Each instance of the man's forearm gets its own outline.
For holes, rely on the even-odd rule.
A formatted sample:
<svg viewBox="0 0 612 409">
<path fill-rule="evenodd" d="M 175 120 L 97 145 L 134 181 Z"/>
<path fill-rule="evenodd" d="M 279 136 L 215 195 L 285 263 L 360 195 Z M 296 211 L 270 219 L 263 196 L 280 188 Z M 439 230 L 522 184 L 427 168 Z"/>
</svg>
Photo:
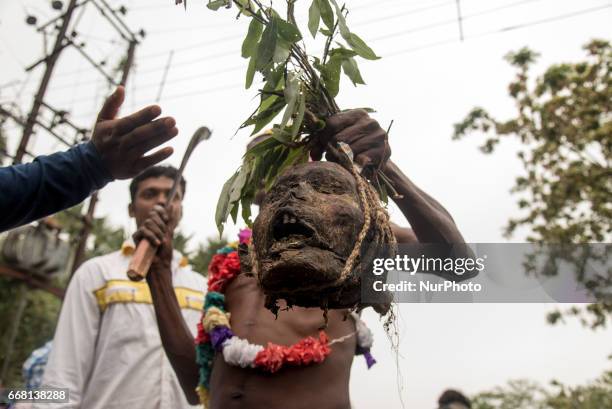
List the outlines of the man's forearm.
<svg viewBox="0 0 612 409">
<path fill-rule="evenodd" d="M 113 179 L 104 166 L 94 145 L 90 142 L 71 148 L 70 150 L 36 158 L 34 162 L 26 164 L 21 164 L 0 169 L 0 232 L 38 219 L 78 204 L 95 190 L 100 188 Z"/>
<path fill-rule="evenodd" d="M 147 278 L 152 297 L 162 344 L 168 358 L 175 372 L 187 399 L 192 404 L 197 404 L 199 400 L 195 390 L 199 376 L 195 353 L 194 340 L 183 318 L 171 281 L 171 271 L 154 271 L 156 267 L 152 266 Z"/>
<path fill-rule="evenodd" d="M 401 198 L 394 198 L 395 202 L 409 222 L 415 234 L 420 242 L 425 243 L 463 243 L 464 239 L 459 231 L 450 215 L 443 206 L 416 186 L 390 159 L 383 168 L 384 173 L 391 181 L 394 187 Z"/>
</svg>

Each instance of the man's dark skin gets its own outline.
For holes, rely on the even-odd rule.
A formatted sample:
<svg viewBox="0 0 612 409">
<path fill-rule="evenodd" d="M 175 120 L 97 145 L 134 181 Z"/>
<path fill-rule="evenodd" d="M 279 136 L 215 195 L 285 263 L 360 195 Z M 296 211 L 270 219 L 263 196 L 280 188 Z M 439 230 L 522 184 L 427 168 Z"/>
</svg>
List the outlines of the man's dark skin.
<svg viewBox="0 0 612 409">
<path fill-rule="evenodd" d="M 116 118 L 125 98 L 125 90 L 123 86 L 119 86 L 116 90 L 105 102 L 97 118 L 92 137 L 92 141 L 107 169 L 114 179 L 126 179 L 134 177 L 147 168 L 160 162 L 170 156 L 173 152 L 172 147 L 165 147 L 149 155 L 143 156 L 149 151 L 176 136 L 178 132 L 175 119 L 171 117 L 156 118 L 161 114 L 161 108 L 156 105 L 146 107 L 130 115 L 120 118 Z"/>
<path fill-rule="evenodd" d="M 211 396 L 210 405 L 212 409 L 248 408 L 253 409 L 313 409 L 350 409 L 349 386 L 350 370 L 356 346 L 355 337 L 333 345 L 332 352 L 323 363 L 304 367 L 283 369 L 276 374 L 267 374 L 254 369 L 244 369 L 226 364 L 221 353 L 216 355 L 210 385 Z M 390 150 L 384 130 L 364 110 L 351 110 L 336 115 L 327 121 L 325 132 L 328 136 L 347 143 L 352 148 L 356 162 L 362 165 L 381 166 L 402 198 L 394 200 L 414 229 L 392 227 L 399 243 L 464 243 L 463 239 L 448 212 L 437 202 L 414 185 L 389 158 Z M 180 314 L 180 308 L 172 290 L 170 269 L 171 255 L 171 229 L 159 222 L 153 231 L 145 222 L 137 234 L 152 241 L 159 240 L 163 242 L 147 276 L 147 281 L 150 287 L 163 346 L 190 403 L 199 402 L 195 390 L 198 380 L 198 368 L 195 362 L 194 341 Z M 290 346 L 306 336 L 316 336 L 322 323 L 321 309 L 295 307 L 287 311 L 281 311 L 276 320 L 272 313 L 264 307 L 264 295 L 257 283 L 257 279 L 242 274 L 232 281 L 225 292 L 227 308 L 231 313 L 231 326 L 234 333 L 252 343 L 265 345 L 269 342 Z M 351 319 L 345 319 L 346 310 L 330 310 L 327 331 L 331 340 L 355 331 L 355 325 Z M 163 209 L 158 208 L 156 221 L 165 220 Z"/>
</svg>

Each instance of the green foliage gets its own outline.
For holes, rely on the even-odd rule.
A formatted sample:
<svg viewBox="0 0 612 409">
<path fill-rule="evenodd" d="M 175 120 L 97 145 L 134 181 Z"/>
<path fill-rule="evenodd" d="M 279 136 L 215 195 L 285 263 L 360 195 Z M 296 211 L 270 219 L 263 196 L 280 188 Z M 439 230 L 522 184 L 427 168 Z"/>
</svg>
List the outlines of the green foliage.
<svg viewBox="0 0 612 409">
<path fill-rule="evenodd" d="M 529 79 L 529 69 L 539 55 L 526 48 L 507 55 L 506 60 L 518 69 L 516 77 L 507 88 L 518 109 L 516 116 L 505 121 L 496 120 L 483 108 L 474 108 L 463 121 L 455 125 L 454 140 L 476 131 L 489 135 L 480 149 L 485 153 L 492 153 L 503 138 L 516 138 L 523 144 L 518 156 L 526 172 L 517 178 L 512 192 L 519 195 L 518 205 L 523 213 L 520 217 L 511 219 L 506 226 L 505 235 L 510 236 L 521 226 L 531 230 L 527 241 L 541 243 L 587 243 L 612 241 L 612 207 L 609 202 L 612 189 L 612 47 L 608 41 L 594 40 L 584 46 L 586 60 L 577 62 L 557 64 L 550 67 L 532 83 Z M 588 307 L 584 311 L 589 318 L 582 318 L 583 323 L 593 328 L 604 326 L 612 311 L 612 302 L 603 302 Z M 599 283 L 591 284 L 591 290 L 610 285 L 610 276 Z M 557 311 L 549 315 L 549 323 L 559 322 L 563 314 Z M 567 314 L 581 316 L 581 312 L 571 309 Z"/>
<path fill-rule="evenodd" d="M 477 130 L 487 133 L 495 132 L 481 148 L 485 153 L 491 153 L 503 137 L 516 137 L 524 144 L 518 156 L 525 168 L 525 175 L 517 178 L 513 192 L 523 194 L 519 206 L 527 212 L 522 218 L 510 220 L 505 233 L 510 236 L 520 225 L 530 227 L 532 232 L 528 240 L 534 242 L 569 243 L 609 242 L 612 238 L 612 209 L 609 204 L 612 182 L 610 164 L 612 157 L 612 123 L 611 119 L 612 79 L 610 72 L 612 65 L 612 49 L 607 41 L 594 41 L 585 46 L 589 60 L 572 64 L 554 65 L 535 81 L 535 86 L 531 90 L 528 83 L 528 70 L 538 55 L 527 49 L 508 54 L 507 60 L 518 69 L 517 78 L 509 85 L 509 92 L 517 106 L 517 116 L 506 121 L 499 121 L 493 118 L 482 108 L 474 108 L 462 122 L 455 125 L 455 140 Z"/>
<path fill-rule="evenodd" d="M 22 365 L 34 349 L 41 347 L 45 342 L 53 338 L 55 327 L 62 301 L 45 291 L 28 289 L 26 293 L 27 302 L 9 363 L 9 371 L 4 386 L 22 387 L 23 383 L 21 372 Z M 86 259 L 116 251 L 120 248 L 126 236 L 123 229 L 112 227 L 105 218 L 95 218 L 92 225 L 91 239 L 86 249 Z M 4 362 L 8 332 L 15 316 L 15 311 L 22 285 L 19 281 L 0 278 L 0 326 L 2 330 L 0 336 L 0 363 Z M 208 239 L 206 245 L 198 244 L 196 250 L 191 253 L 188 249 L 192 237 L 177 230 L 174 239 L 174 248 L 186 256 L 195 271 L 206 275 L 209 262 L 216 251 L 228 242 L 224 239 Z M 62 231 L 68 235 L 71 244 L 76 248 L 82 228 L 82 204 L 53 216 L 62 227 Z M 52 284 L 57 287 L 66 287 L 68 275 L 52 279 Z"/>
<path fill-rule="evenodd" d="M 32 351 L 42 346 L 53 337 L 57 317 L 58 317 L 61 303 L 59 299 L 53 295 L 40 290 L 28 290 L 26 294 L 27 302 L 9 363 L 9 370 L 3 386 L 8 387 L 22 387 L 21 367 Z M 2 330 L 0 354 L 0 362 L 4 363 L 7 350 L 6 345 L 8 333 L 14 318 L 14 308 L 19 297 L 21 285 L 15 281 L 2 278 L 0 282 L 0 326 Z"/>
<path fill-rule="evenodd" d="M 598 409 L 612 407 L 612 371 L 606 371 L 597 379 L 584 385 L 574 386 L 568 386 L 556 381 L 552 381 L 549 388 L 544 388 L 536 383 L 524 380 L 509 381 L 505 387 L 497 387 L 490 391 L 481 392 L 472 398 L 472 409 L 572 409 L 576 408 L 585 409 Z"/>
<path fill-rule="evenodd" d="M 194 271 L 198 272 L 204 275 L 207 275 L 209 265 L 212 258 L 216 253 L 216 251 L 226 246 L 228 241 L 223 238 L 219 239 L 215 238 L 208 238 L 206 244 L 199 243 L 197 248 L 190 256 L 190 262 Z"/>
<path fill-rule="evenodd" d="M 90 245 L 86 247 L 85 256 L 86 260 L 94 257 L 103 255 L 120 249 L 122 244 L 127 237 L 125 231 L 121 228 L 116 228 L 110 225 L 108 221 L 105 217 L 95 217 L 92 222 L 91 236 L 94 240 Z M 68 233 L 71 245 L 76 246 L 79 241 L 83 224 L 83 205 L 80 204 L 62 212 L 58 213 L 53 216 L 58 222 L 62 228 L 62 231 Z"/>
<path fill-rule="evenodd" d="M 286 18 L 282 18 L 272 6 L 265 6 L 259 1 L 233 1 L 240 8 L 241 14 L 252 18 L 241 48 L 241 56 L 249 59 L 245 82 L 246 89 L 252 86 L 256 72 L 263 76 L 264 87 L 259 90 L 260 98 L 259 106 L 251 116 L 244 121 L 240 128 L 253 126 L 252 135 L 257 134 L 282 113 L 281 123 L 272 126 L 270 138 L 249 150 L 244 156 L 242 165 L 225 184 L 221 192 L 217 206 L 215 220 L 220 233 L 229 215 L 236 222 L 239 210 L 245 222 L 250 225 L 250 207 L 256 193 L 254 186 L 270 186 L 281 171 L 287 167 L 307 160 L 309 150 L 316 142 L 317 133 L 325 119 L 340 111 L 333 98 L 339 93 L 341 72 L 345 74 L 354 85 L 365 83 L 358 68 L 356 56 L 371 60 L 379 58 L 369 46 L 357 35 L 349 30 L 346 20 L 347 9 L 339 7 L 335 0 L 314 0 L 310 3 L 308 15 L 308 32 L 315 38 L 320 32 L 324 42 L 322 57 L 307 56 L 301 43 L 303 36 L 296 24 L 294 13 L 295 0 L 287 0 Z M 232 5 L 230 1 L 213 1 L 208 3 L 208 7 L 214 10 Z M 335 38 L 338 30 L 344 44 Z M 337 44 L 336 48 L 331 48 L 333 41 Z"/>
</svg>

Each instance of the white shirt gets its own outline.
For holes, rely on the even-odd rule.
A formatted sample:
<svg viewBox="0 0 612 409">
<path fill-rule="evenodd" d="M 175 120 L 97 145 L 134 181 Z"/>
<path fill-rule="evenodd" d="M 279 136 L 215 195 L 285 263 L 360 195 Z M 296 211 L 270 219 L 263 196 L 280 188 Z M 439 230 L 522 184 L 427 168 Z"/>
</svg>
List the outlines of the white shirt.
<svg viewBox="0 0 612 409">
<path fill-rule="evenodd" d="M 188 404 L 180 385 L 163 349 L 149 289 L 146 281 L 131 282 L 126 275 L 130 257 L 124 250 L 88 260 L 76 271 L 67 289 L 56 330 L 52 349 L 43 379 L 43 387 L 69 388 L 69 404 L 40 404 L 40 409 L 59 408 L 108 409 L 116 408 L 145 409 L 178 409 L 195 407 Z M 179 253 L 175 252 L 172 266 L 173 284 L 186 323 L 195 337 L 197 323 L 200 319 L 206 285 L 205 277 L 192 271 Z"/>
</svg>

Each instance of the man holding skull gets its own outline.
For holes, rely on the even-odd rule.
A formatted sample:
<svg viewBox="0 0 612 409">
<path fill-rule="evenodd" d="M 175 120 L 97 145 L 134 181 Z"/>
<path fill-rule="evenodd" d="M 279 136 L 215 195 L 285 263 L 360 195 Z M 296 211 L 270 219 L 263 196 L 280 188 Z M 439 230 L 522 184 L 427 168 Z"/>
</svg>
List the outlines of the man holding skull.
<svg viewBox="0 0 612 409">
<path fill-rule="evenodd" d="M 340 165 L 332 162 L 311 162 L 286 170 L 261 202 L 260 213 L 254 225 L 255 263 L 270 286 L 295 281 L 312 283 L 311 295 L 317 293 L 342 268 L 352 249 L 363 223 L 365 210 L 361 208 L 355 177 Z M 332 309 L 327 314 L 326 334 L 330 338 L 328 356 L 318 364 L 284 368 L 274 373 L 227 364 L 225 353 L 215 353 L 210 381 L 210 408 L 236 408 L 350 408 L 349 383 L 350 371 L 357 344 L 355 334 L 358 321 L 347 319 L 346 309 Z M 450 244 L 464 241 L 451 216 L 440 204 L 413 184 L 389 158 L 391 153 L 386 133 L 364 110 L 349 110 L 328 119 L 320 140 L 334 140 L 348 144 L 354 155 L 354 161 L 362 167 L 378 167 L 389 177 L 398 194 L 394 200 L 411 225 L 412 230 L 393 225 L 393 232 L 399 244 L 420 242 Z M 245 270 L 244 264 L 242 270 L 227 286 L 224 297 L 226 310 L 231 313 L 231 332 L 252 345 L 298 345 L 307 337 L 316 337 L 322 323 L 321 309 L 297 307 L 281 311 L 276 317 L 266 306 L 266 297 L 257 278 Z M 145 239 L 162 244 L 147 276 L 163 345 L 190 404 L 198 401 L 196 387 L 200 375 L 193 346 L 195 341 L 180 314 L 180 310 L 171 290 L 169 269 L 171 258 L 171 232 L 162 222 L 154 230 L 142 225 L 140 235 Z M 321 159 L 322 148 L 312 152 L 313 159 Z M 334 303 L 340 306 L 344 300 L 340 295 Z M 158 220 L 166 219 L 160 207 Z M 356 304 L 351 299 L 346 306 Z"/>
</svg>

